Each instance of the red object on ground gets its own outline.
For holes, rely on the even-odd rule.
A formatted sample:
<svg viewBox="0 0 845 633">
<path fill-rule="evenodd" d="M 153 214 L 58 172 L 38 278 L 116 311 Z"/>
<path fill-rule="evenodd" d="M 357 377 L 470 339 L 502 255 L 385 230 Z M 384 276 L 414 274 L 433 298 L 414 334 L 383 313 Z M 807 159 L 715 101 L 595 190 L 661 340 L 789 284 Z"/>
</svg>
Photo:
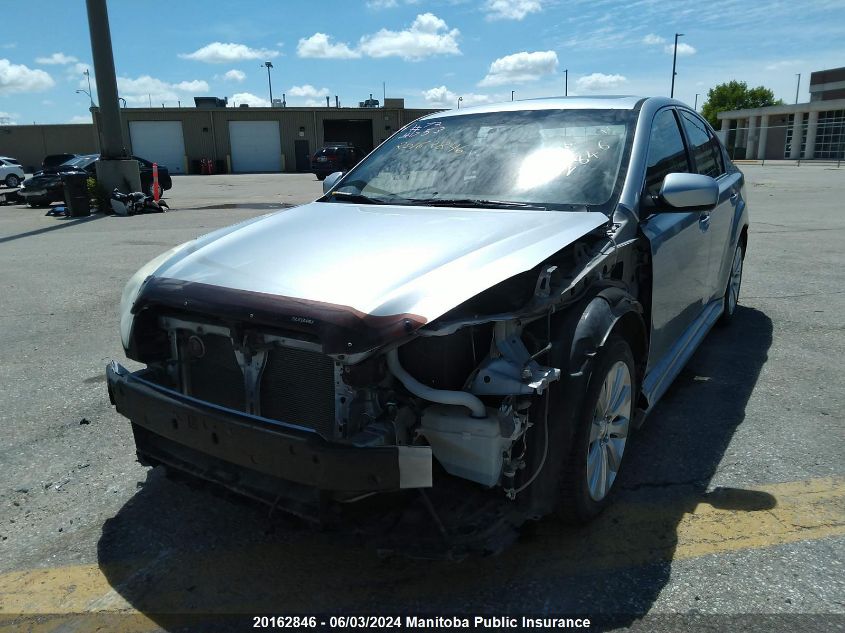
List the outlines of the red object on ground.
<svg viewBox="0 0 845 633">
<path fill-rule="evenodd" d="M 161 194 L 161 189 L 159 184 L 157 163 L 153 163 L 152 169 L 153 181 L 153 197 L 156 202 L 158 202 L 160 198 Z"/>
<path fill-rule="evenodd" d="M 214 160 L 209 158 L 208 161 L 208 172 L 211 176 L 215 173 Z"/>
</svg>

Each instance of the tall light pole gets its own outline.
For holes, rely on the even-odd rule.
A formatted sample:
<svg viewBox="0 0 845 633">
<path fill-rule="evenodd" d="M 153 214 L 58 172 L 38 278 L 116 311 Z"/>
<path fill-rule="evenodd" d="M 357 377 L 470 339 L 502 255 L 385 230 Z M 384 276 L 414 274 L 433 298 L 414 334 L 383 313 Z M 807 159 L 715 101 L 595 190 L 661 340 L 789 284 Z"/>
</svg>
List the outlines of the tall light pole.
<svg viewBox="0 0 845 633">
<path fill-rule="evenodd" d="M 457 100 L 457 109 L 460 109 L 461 101 L 462 103 L 463 97 L 461 96 L 459 96 Z"/>
<path fill-rule="evenodd" d="M 268 80 L 269 91 L 270 97 L 270 106 L 272 107 L 273 102 L 272 89 L 271 75 L 270 71 L 273 67 L 272 61 L 265 61 L 263 66 L 267 68 Z"/>
<path fill-rule="evenodd" d="M 512 90 L 511 93 L 511 100 L 514 101 L 514 98 L 515 90 Z"/>
<path fill-rule="evenodd" d="M 694 110 L 698 111 L 697 110 L 697 103 L 699 95 L 699 93 L 696 93 L 695 96 Z"/>
<path fill-rule="evenodd" d="M 565 96 L 568 96 L 568 69 L 565 69 Z"/>
<path fill-rule="evenodd" d="M 86 68 L 83 72 L 87 79 L 88 90 L 87 93 L 89 97 L 90 102 L 90 106 L 93 107 L 94 105 L 92 95 L 90 77 L 90 71 Z"/>
<path fill-rule="evenodd" d="M 685 35 L 681 33 L 675 33 L 674 40 L 673 60 L 672 77 L 670 95 L 672 99 L 674 96 L 674 90 L 676 71 L 676 61 L 677 55 L 678 41 L 679 37 Z"/>
<path fill-rule="evenodd" d="M 797 78 L 797 84 L 796 89 L 795 104 L 798 104 L 800 85 L 801 75 L 802 74 L 798 73 L 796 74 Z"/>
</svg>

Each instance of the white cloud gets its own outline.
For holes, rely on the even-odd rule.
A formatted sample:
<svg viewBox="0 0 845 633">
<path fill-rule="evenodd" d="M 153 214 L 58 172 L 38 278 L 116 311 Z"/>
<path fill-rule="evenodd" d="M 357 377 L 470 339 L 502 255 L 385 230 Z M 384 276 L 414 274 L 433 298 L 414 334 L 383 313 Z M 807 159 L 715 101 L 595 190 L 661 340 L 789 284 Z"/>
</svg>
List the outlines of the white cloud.
<svg viewBox="0 0 845 633">
<path fill-rule="evenodd" d="M 361 57 L 360 53 L 350 48 L 348 44 L 342 42 L 338 43 L 332 43 L 329 36 L 323 33 L 318 32 L 307 38 L 303 38 L 299 40 L 297 48 L 297 55 L 302 58 L 341 59 L 348 59 Z"/>
<path fill-rule="evenodd" d="M 768 71 L 776 71 L 783 70 L 806 64 L 805 60 L 799 59 L 794 59 L 792 60 L 783 60 L 771 63 L 765 66 L 764 69 Z"/>
<path fill-rule="evenodd" d="M 369 9 L 378 10 L 394 8 L 400 5 L 399 0 L 367 0 L 366 5 Z M 418 4 L 421 0 L 402 0 L 407 5 Z"/>
<path fill-rule="evenodd" d="M 600 92 L 615 89 L 628 81 L 623 75 L 615 74 L 592 73 L 592 74 L 578 78 L 576 85 L 577 89 L 582 92 Z"/>
<path fill-rule="evenodd" d="M 383 29 L 374 34 L 362 37 L 358 49 L 364 54 L 372 58 L 398 57 L 410 61 L 417 61 L 433 55 L 457 55 L 461 54 L 457 40 L 460 34 L 459 29 L 449 29 L 445 21 L 431 13 L 424 13 L 417 16 L 409 28 L 399 31 Z"/>
<path fill-rule="evenodd" d="M 176 83 L 169 83 L 147 75 L 136 78 L 118 77 L 117 81 L 119 94 L 129 103 L 148 105 L 151 100 L 153 106 L 157 106 L 164 102 L 173 102 L 195 96 L 199 93 L 206 93 L 210 90 L 208 83 L 202 80 L 183 81 Z"/>
<path fill-rule="evenodd" d="M 666 39 L 662 37 L 655 34 L 647 34 L 642 40 L 643 43 L 647 45 L 658 45 L 666 43 Z"/>
<path fill-rule="evenodd" d="M 35 59 L 36 63 L 44 65 L 65 65 L 78 62 L 78 58 L 66 55 L 60 51 L 47 57 L 39 57 Z"/>
<path fill-rule="evenodd" d="M 553 51 L 546 51 L 528 52 L 524 51 L 497 59 L 491 64 L 486 76 L 479 82 L 478 86 L 494 86 L 532 81 L 539 79 L 543 75 L 554 73 L 558 63 L 557 54 Z"/>
<path fill-rule="evenodd" d="M 231 69 L 222 75 L 222 79 L 229 81 L 241 82 L 245 80 L 246 74 L 239 70 L 235 69 Z"/>
<path fill-rule="evenodd" d="M 7 59 L 0 59 L 0 95 L 16 93 L 36 92 L 48 89 L 55 85 L 53 78 L 45 71 L 38 69 L 32 69 L 22 64 L 13 64 Z"/>
<path fill-rule="evenodd" d="M 92 124 L 92 117 L 89 113 L 89 115 L 76 115 L 70 118 L 67 123 L 74 124 Z"/>
<path fill-rule="evenodd" d="M 306 84 L 301 86 L 293 86 L 287 90 L 286 94 L 295 97 L 306 97 L 312 99 L 323 97 L 322 98 L 331 93 L 328 88 L 316 88 L 310 84 Z"/>
<path fill-rule="evenodd" d="M 8 112 L 0 111 L 0 125 L 16 125 L 15 121 L 18 116 L 17 114 Z"/>
<path fill-rule="evenodd" d="M 422 92 L 422 95 L 428 105 L 435 107 L 452 108 L 456 107 L 458 102 L 458 98 L 462 97 L 461 105 L 466 106 L 487 103 L 493 100 L 488 95 L 471 93 L 464 93 L 458 94 L 448 89 L 445 84 Z"/>
<path fill-rule="evenodd" d="M 484 8 L 487 13 L 486 20 L 521 20 L 528 14 L 542 11 L 542 4 L 541 0 L 486 0 Z"/>
<path fill-rule="evenodd" d="M 685 56 L 694 55 L 697 51 L 694 47 L 688 44 L 684 43 L 678 43 L 677 48 L 677 54 L 680 56 Z M 664 47 L 664 51 L 668 54 L 673 54 L 674 50 L 674 44 L 668 44 Z"/>
<path fill-rule="evenodd" d="M 252 107 L 270 107 L 270 101 L 248 92 L 244 92 L 242 93 L 235 93 L 229 101 L 230 107 L 237 107 L 242 104 L 246 104 Z"/>
<path fill-rule="evenodd" d="M 213 42 L 191 53 L 179 54 L 179 57 L 207 63 L 228 63 L 252 60 L 265 60 L 277 57 L 280 53 L 275 50 L 259 48 L 251 48 L 243 44 L 231 43 Z"/>
</svg>

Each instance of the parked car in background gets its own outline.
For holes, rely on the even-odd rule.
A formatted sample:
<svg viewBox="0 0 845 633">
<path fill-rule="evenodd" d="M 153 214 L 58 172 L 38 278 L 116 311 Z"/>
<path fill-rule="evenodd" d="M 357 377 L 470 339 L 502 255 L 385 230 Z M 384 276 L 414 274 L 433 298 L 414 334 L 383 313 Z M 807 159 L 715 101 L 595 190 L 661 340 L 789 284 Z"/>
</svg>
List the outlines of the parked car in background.
<svg viewBox="0 0 845 633">
<path fill-rule="evenodd" d="M 44 169 L 25 180 L 19 194 L 30 206 L 45 206 L 55 202 L 64 201 L 64 189 L 62 181 L 62 175 L 77 172 L 83 172 L 92 178 L 96 178 L 96 163 L 99 158 L 99 154 L 90 154 L 77 156 L 57 166 Z M 152 195 L 152 163 L 139 157 L 134 157 L 139 163 L 142 191 Z M 172 181 L 167 168 L 163 166 L 158 166 L 159 183 L 163 191 L 172 188 Z"/>
<path fill-rule="evenodd" d="M 323 180 L 330 174 L 337 171 L 347 171 L 356 165 L 364 156 L 364 152 L 359 148 L 349 143 L 327 143 L 313 155 L 311 163 L 312 171 L 319 180 Z"/>
<path fill-rule="evenodd" d="M 25 176 L 24 171 L 18 160 L 8 157 L 0 157 L 0 184 L 13 188 L 18 186 Z"/>
<path fill-rule="evenodd" d="M 133 373 L 113 362 L 106 370 L 111 401 L 131 421 L 140 460 L 205 478 L 279 508 L 313 519 L 378 502 L 414 516 L 435 515 L 425 537 L 457 546 L 555 511 L 577 523 L 591 520 L 609 503 L 630 445 L 626 441 L 651 412 L 715 323 L 729 323 L 737 310 L 749 225 L 744 178 L 707 122 L 681 102 L 665 98 L 603 97 L 534 100 L 469 108 L 426 116 L 404 127 L 345 175 L 331 174 L 318 201 L 228 227 L 178 246 L 148 263 L 131 278 L 122 294 L 120 329 L 126 356 L 147 366 Z"/>
<path fill-rule="evenodd" d="M 42 169 L 47 169 L 56 167 L 73 159 L 80 155 L 73 153 L 65 153 L 61 154 L 46 155 L 41 164 Z"/>
</svg>

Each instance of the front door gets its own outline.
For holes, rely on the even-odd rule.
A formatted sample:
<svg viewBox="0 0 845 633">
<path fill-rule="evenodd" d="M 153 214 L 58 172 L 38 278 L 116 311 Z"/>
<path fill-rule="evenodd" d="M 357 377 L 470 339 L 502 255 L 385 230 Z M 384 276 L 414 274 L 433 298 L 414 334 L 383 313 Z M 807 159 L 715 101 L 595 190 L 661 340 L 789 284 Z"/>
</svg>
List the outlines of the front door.
<svg viewBox="0 0 845 633">
<path fill-rule="evenodd" d="M 709 213 L 663 210 L 658 206 L 642 223 L 642 230 L 650 243 L 652 263 L 651 338 L 648 363 L 649 371 L 662 362 L 671 362 L 684 336 L 701 315 L 711 286 L 709 275 Z M 666 108 L 655 114 L 650 138 L 645 187 L 646 194 L 656 196 L 667 173 L 691 172 L 689 157 L 674 109 Z"/>
<path fill-rule="evenodd" d="M 295 152 L 296 172 L 309 172 L 311 168 L 309 152 L 309 141 L 307 140 L 295 140 Z"/>
</svg>

